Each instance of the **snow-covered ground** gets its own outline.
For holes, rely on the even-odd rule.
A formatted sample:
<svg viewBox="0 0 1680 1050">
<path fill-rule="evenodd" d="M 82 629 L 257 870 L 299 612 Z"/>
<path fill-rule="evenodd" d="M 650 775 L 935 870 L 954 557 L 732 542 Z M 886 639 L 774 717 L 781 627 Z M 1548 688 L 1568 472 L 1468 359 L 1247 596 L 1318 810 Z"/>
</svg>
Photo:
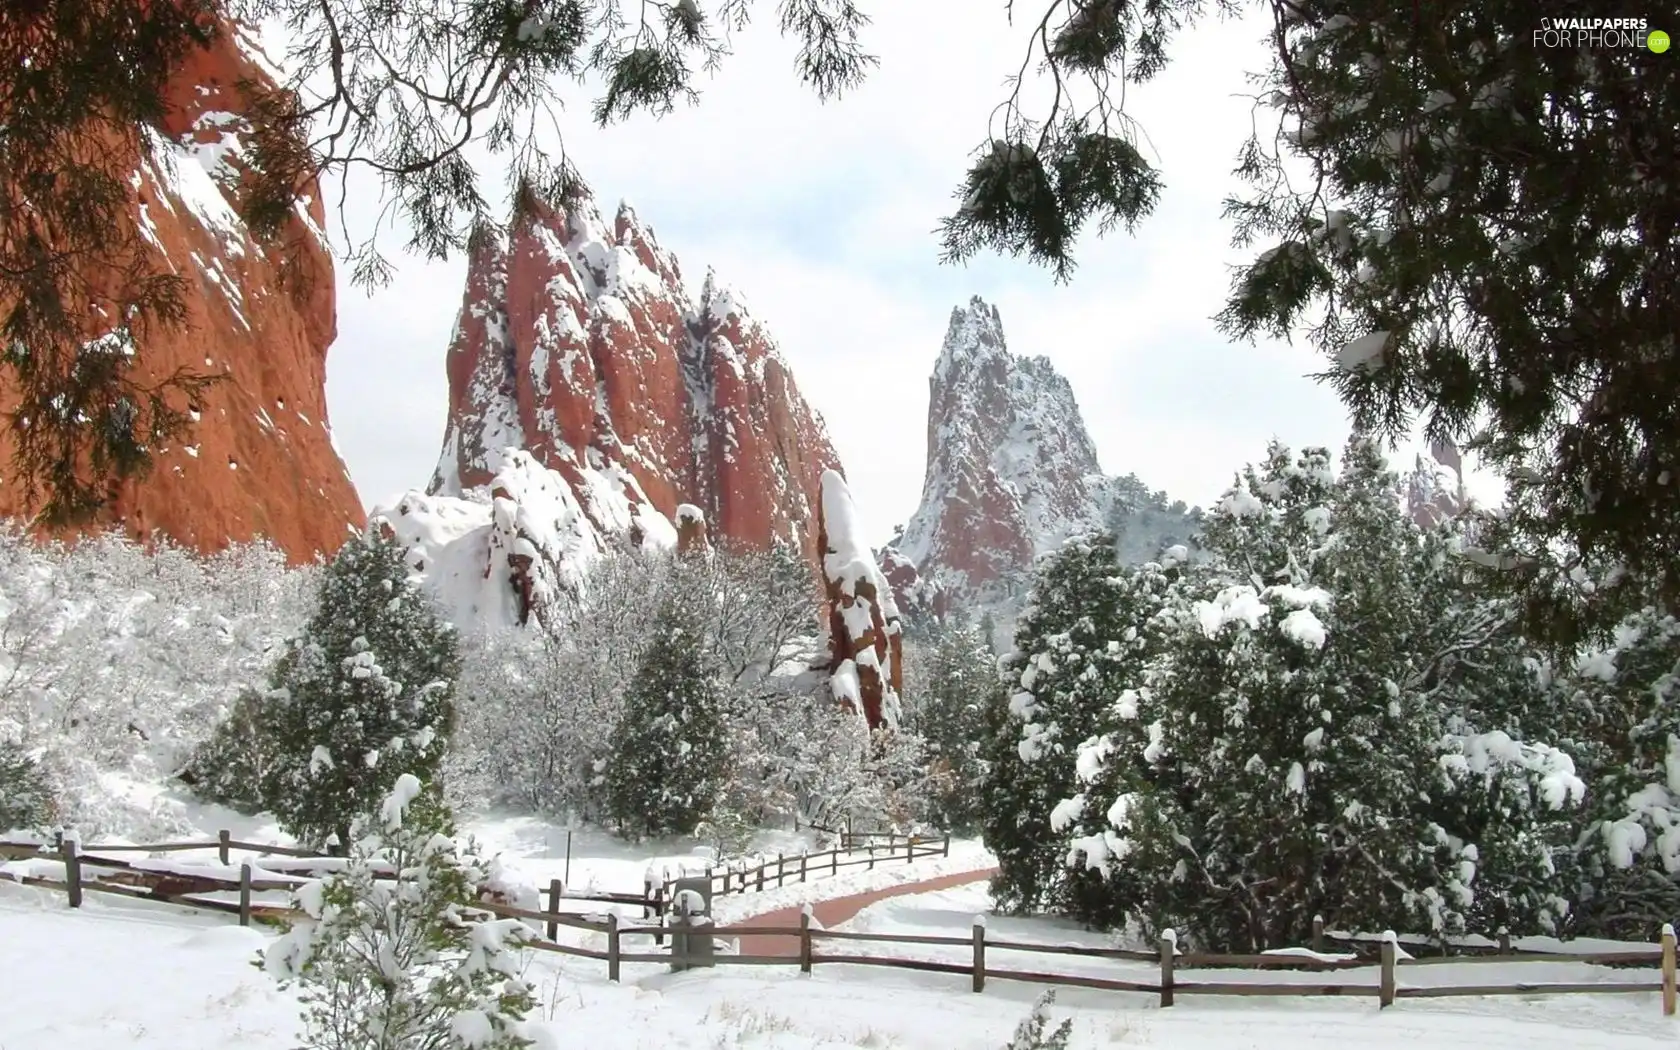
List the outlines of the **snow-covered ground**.
<svg viewBox="0 0 1680 1050">
<path fill-rule="evenodd" d="M 650 872 L 661 877 L 703 873 L 715 866 L 709 850 L 690 839 L 629 843 L 595 827 L 568 828 L 526 814 L 486 813 L 463 817 L 460 833 L 476 842 L 483 856 L 496 859 L 498 883 L 544 894 L 552 879 L 562 879 L 568 894 L 615 893 L 640 894 Z M 977 840 L 953 840 L 949 857 L 918 857 L 913 863 L 881 853 L 873 870 L 860 865 L 840 868 L 836 874 L 813 861 L 805 883 L 718 897 L 713 913 L 722 921 L 734 921 L 807 902 L 889 888 L 942 875 L 988 869 L 996 862 Z M 171 796 L 170 803 L 192 829 L 173 840 L 214 842 L 220 829 L 228 829 L 234 841 L 282 845 L 294 844 L 271 820 Z M 113 854 L 128 863 L 158 871 L 191 870 L 237 880 L 241 862 L 256 855 L 233 849 L 228 867 L 220 866 L 215 848 L 148 857 L 131 853 Z M 797 856 L 803 849 L 815 853 L 826 848 L 812 834 L 767 830 L 756 836 L 748 869 L 757 868 L 758 857 Z M 62 866 L 54 859 L 0 862 L 0 873 L 61 878 Z M 641 914 L 639 908 L 584 901 L 563 902 L 560 910 L 599 913 L 615 910 L 630 917 Z M 84 852 L 97 858 L 97 844 L 124 845 L 129 841 L 114 836 L 84 846 Z M 283 895 L 257 894 L 257 903 L 284 904 Z M 258 863 L 271 870 L 287 866 L 285 860 L 265 859 Z"/>
<path fill-rule="evenodd" d="M 248 963 L 270 934 L 143 902 L 99 898 L 71 913 L 60 895 L 0 884 L 0 987 L 12 1008 L 0 1010 L 0 1046 L 7 1050 L 193 1050 L 234 1046 L 244 1050 L 288 1050 L 299 1038 L 294 1000 Z M 610 984 L 599 962 L 532 953 L 528 977 L 540 991 L 542 1018 L 557 1047 L 588 1045 L 593 1050 L 843 1050 L 1000 1050 L 1041 988 L 995 980 L 978 996 L 958 977 L 836 966 L 803 977 L 790 967 L 669 974 L 659 966 L 626 964 L 622 984 Z M 1159 1010 L 1148 996 L 1064 989 L 1053 1012 L 1076 1021 L 1071 1050 L 1155 1045 L 1180 1050 L 1282 1050 L 1359 1046 L 1382 1050 L 1469 1046 L 1490 1050 L 1566 1047 L 1570 1050 L 1668 1050 L 1680 1036 L 1680 1023 L 1662 1017 L 1655 995 L 1407 1001 L 1380 1013 L 1374 1000 L 1183 998 L 1171 1010 Z M 872 930 L 940 931 L 966 927 L 985 899 L 982 885 L 877 903 L 851 925 Z M 996 934 L 1065 941 L 1093 936 L 1035 921 L 992 919 Z M 1478 977 L 1507 981 L 1519 967 L 1491 963 L 1477 968 Z"/>
</svg>

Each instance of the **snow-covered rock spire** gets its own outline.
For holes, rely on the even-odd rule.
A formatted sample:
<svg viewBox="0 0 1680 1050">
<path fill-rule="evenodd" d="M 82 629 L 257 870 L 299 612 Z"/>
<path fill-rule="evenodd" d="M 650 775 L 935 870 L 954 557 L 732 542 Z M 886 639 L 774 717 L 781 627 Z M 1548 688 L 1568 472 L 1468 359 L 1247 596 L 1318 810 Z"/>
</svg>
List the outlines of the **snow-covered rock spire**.
<svg viewBox="0 0 1680 1050">
<path fill-rule="evenodd" d="M 855 503 L 842 475 L 829 469 L 821 477 L 819 535 L 830 638 L 828 670 L 833 695 L 863 716 L 871 729 L 896 727 L 900 711 L 899 694 L 902 687 L 902 643 L 900 618 L 892 590 L 860 532 Z"/>
</svg>

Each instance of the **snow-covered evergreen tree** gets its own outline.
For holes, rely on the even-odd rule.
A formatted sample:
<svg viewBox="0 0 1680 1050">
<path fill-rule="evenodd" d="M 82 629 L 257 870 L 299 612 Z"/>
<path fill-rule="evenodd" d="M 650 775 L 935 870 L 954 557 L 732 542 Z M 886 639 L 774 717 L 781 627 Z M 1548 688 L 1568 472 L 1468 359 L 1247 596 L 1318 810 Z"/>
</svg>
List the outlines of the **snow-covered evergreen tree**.
<svg viewBox="0 0 1680 1050">
<path fill-rule="evenodd" d="M 1571 928 L 1578 933 L 1632 939 L 1649 939 L 1680 910 L 1680 620 L 1652 608 L 1624 619 L 1607 645 L 1583 652 L 1572 673 L 1560 680 L 1560 711 L 1587 772 L 1592 789 L 1577 851 L 1578 888 Z"/>
<path fill-rule="evenodd" d="M 1133 574 L 1119 564 L 1113 536 L 1097 534 L 1073 538 L 1038 565 L 1029 603 L 1016 624 L 1015 651 L 999 660 L 1008 696 L 1005 710 L 994 710 L 985 748 L 986 773 L 980 796 L 984 840 L 1000 861 L 993 892 L 1005 907 L 1035 907 L 1061 898 L 1068 888 L 1067 848 L 1055 810 L 1078 791 L 1073 760 L 1077 746 L 1095 734 L 1151 652 L 1149 625 L 1168 577 L 1157 568 L 1146 574 Z"/>
<path fill-rule="evenodd" d="M 625 695 L 623 715 L 613 733 L 605 768 L 605 795 L 609 814 L 628 835 L 690 834 L 711 813 L 727 781 L 729 750 L 721 689 L 709 664 L 695 615 L 678 601 L 668 601 L 653 625 L 648 648 Z"/>
<path fill-rule="evenodd" d="M 470 848 L 459 848 L 446 821 L 412 821 L 409 810 L 423 790 L 420 781 L 406 772 L 398 777 L 373 820 L 358 819 L 346 868 L 297 891 L 297 903 L 308 917 L 264 950 L 261 964 L 285 985 L 299 987 L 306 1041 L 311 1050 L 515 1050 L 533 1045 L 523 1020 L 536 1001 L 532 988 L 519 977 L 523 965 L 516 947 L 530 935 L 520 920 L 470 915 L 487 870 Z M 402 875 L 398 882 L 377 877 L 392 870 Z"/>
<path fill-rule="evenodd" d="M 980 816 L 979 791 L 983 777 L 984 713 L 988 705 L 996 702 L 1002 690 L 991 645 L 979 625 L 945 623 L 928 628 L 925 639 L 906 645 L 906 727 L 925 739 L 930 766 L 931 820 L 946 830 L 963 833 L 978 827 Z"/>
<path fill-rule="evenodd" d="M 310 845 L 346 844 L 351 823 L 378 805 L 403 773 L 434 784 L 452 725 L 454 689 L 460 665 L 455 634 L 408 572 L 400 546 L 374 530 L 348 540 L 323 574 L 317 609 L 301 636 L 290 641 L 272 673 L 269 722 L 276 736 L 275 756 L 263 782 L 262 799 L 284 829 Z"/>
<path fill-rule="evenodd" d="M 1528 710 L 1541 685 L 1524 659 L 1510 610 L 1463 600 L 1461 568 L 1448 533 L 1423 534 L 1401 512 L 1395 480 L 1370 444 L 1354 440 L 1338 479 L 1325 449 L 1309 449 L 1297 459 L 1275 445 L 1260 469 L 1250 469 L 1210 516 L 1203 541 L 1211 559 L 1161 615 L 1167 642 L 1115 707 L 1116 719 L 1082 746 L 1070 766 L 1081 784 L 1057 814 L 1071 835 L 1071 863 L 1107 875 L 1111 898 L 1107 909 L 1079 909 L 1094 922 L 1134 921 L 1147 930 L 1173 928 L 1214 949 L 1255 950 L 1305 942 L 1314 914 L 1341 928 L 1396 928 L 1438 933 L 1554 927 L 1562 912 L 1552 857 L 1583 787 L 1566 755 L 1523 736 L 1511 713 Z M 1501 695 L 1487 679 L 1509 679 Z"/>
<path fill-rule="evenodd" d="M 17 829 L 36 831 L 45 829 L 52 821 L 58 808 L 46 775 L 32 755 L 19 745 L 0 740 L 0 834 Z"/>
</svg>

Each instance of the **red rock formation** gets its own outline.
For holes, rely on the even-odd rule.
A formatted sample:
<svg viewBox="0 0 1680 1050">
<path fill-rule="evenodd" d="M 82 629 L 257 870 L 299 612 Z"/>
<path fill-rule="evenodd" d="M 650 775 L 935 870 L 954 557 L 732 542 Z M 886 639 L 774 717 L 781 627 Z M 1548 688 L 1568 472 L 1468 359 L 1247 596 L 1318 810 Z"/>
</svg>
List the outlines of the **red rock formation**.
<svg viewBox="0 0 1680 1050">
<path fill-rule="evenodd" d="M 229 28 L 212 46 L 191 56 L 169 87 L 170 110 L 151 159 L 132 155 L 135 224 L 152 249 L 159 268 L 186 276 L 184 326 L 144 332 L 136 347 L 139 379 L 152 383 L 182 368 L 229 375 L 204 394 L 189 445 L 159 449 L 152 475 L 123 489 L 104 523 L 143 538 L 160 533 L 195 549 L 210 550 L 264 535 L 299 562 L 338 549 L 351 527 L 363 524 L 363 510 L 328 431 L 325 391 L 325 356 L 336 334 L 333 267 L 320 231 L 324 216 L 318 193 L 310 193 L 280 245 L 266 250 L 251 239 L 236 214 L 245 99 L 237 84 L 269 80 L 260 54 L 241 31 Z M 0 514 L 15 515 L 23 511 L 23 492 L 9 478 L 0 488 Z M 281 261 L 285 258 L 298 280 L 282 288 Z M 0 409 L 15 403 L 15 393 L 0 390 Z M 0 434 L 0 457 L 10 458 L 11 444 Z"/>
<path fill-rule="evenodd" d="M 778 539 L 799 544 L 814 564 L 813 526 L 820 475 L 839 463 L 821 420 L 802 398 L 768 333 L 750 318 L 740 301 L 708 278 L 696 300 L 685 291 L 677 262 L 625 205 L 609 226 L 587 198 L 567 211 L 534 202 L 517 215 L 509 233 L 486 230 L 474 238 L 463 306 L 448 355 L 450 402 L 443 452 L 428 493 L 459 497 L 488 484 L 506 447 L 521 447 L 567 482 L 591 525 L 602 536 L 666 530 L 680 503 L 694 504 L 711 527 L 712 539 L 765 547 Z"/>
<path fill-rule="evenodd" d="M 858 534 L 855 507 L 843 478 L 832 470 L 823 473 L 817 547 L 822 551 L 829 644 L 828 672 L 834 697 L 864 715 L 870 730 L 897 726 L 902 685 L 902 639 L 900 618 L 891 586 Z"/>
<path fill-rule="evenodd" d="M 1007 348 L 998 311 L 978 298 L 952 312 L 944 344 L 930 380 L 927 463 L 921 503 L 895 544 L 897 556 L 915 566 L 914 578 L 898 567 L 895 576 L 916 582 L 914 592 L 900 591 L 906 613 L 943 615 L 955 611 L 972 618 L 989 608 L 1007 625 L 1025 590 L 1035 557 L 1058 548 L 1071 535 L 1111 529 L 1125 532 L 1120 555 L 1130 562 L 1155 558 L 1164 543 L 1182 542 L 1195 531 L 1194 512 L 1149 489 L 1133 475 L 1104 475 L 1071 386 L 1046 357 L 1019 357 Z"/>
<path fill-rule="evenodd" d="M 691 504 L 681 504 L 676 511 L 676 521 L 677 535 L 676 550 L 679 555 L 703 554 L 711 549 L 704 515 L 699 509 Z"/>
</svg>

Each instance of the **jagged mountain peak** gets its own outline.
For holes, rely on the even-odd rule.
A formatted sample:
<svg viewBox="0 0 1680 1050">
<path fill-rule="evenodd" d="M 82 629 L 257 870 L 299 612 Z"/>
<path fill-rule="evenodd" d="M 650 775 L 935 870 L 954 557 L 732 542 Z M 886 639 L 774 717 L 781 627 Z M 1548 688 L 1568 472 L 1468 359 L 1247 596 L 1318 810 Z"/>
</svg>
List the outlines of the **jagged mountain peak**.
<svg viewBox="0 0 1680 1050">
<path fill-rule="evenodd" d="M 1138 491 L 1148 492 L 1135 477 L 1111 478 L 1104 474 L 1071 384 L 1045 355 L 1023 356 L 1010 352 L 998 309 L 977 296 L 953 310 L 945 340 L 930 379 L 927 464 L 921 503 L 904 528 L 888 558 L 900 578 L 909 578 L 905 560 L 914 566 L 915 586 L 938 605 L 999 603 L 1019 593 L 1035 557 L 1058 547 L 1069 535 L 1104 528 L 1124 528 L 1137 517 Z M 1157 530 L 1174 540 L 1186 539 L 1194 526 L 1183 512 L 1151 505 L 1146 536 L 1129 535 L 1124 550 L 1148 549 Z"/>
</svg>

